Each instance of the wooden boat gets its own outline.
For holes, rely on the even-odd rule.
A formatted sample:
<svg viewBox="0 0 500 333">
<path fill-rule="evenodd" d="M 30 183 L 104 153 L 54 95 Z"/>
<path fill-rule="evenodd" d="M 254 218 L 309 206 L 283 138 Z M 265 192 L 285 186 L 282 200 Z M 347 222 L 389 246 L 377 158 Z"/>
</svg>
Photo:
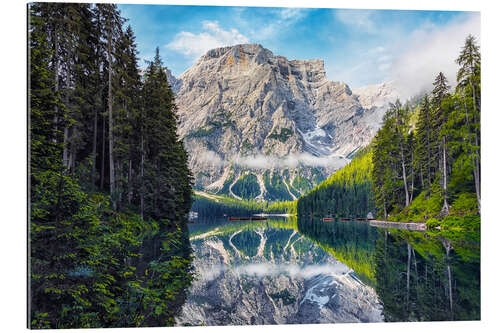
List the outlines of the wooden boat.
<svg viewBox="0 0 500 333">
<path fill-rule="evenodd" d="M 349 218 L 340 218 L 340 221 L 350 221 L 353 219 Z"/>
<path fill-rule="evenodd" d="M 327 222 L 334 221 L 334 218 L 332 217 L 325 217 L 324 216 L 323 221 L 325 222 L 329 221 Z"/>
<path fill-rule="evenodd" d="M 237 221 L 244 220 L 248 220 L 251 218 L 247 218 L 245 219 L 246 218 L 234 217 L 228 217 L 228 221 Z"/>
<path fill-rule="evenodd" d="M 368 221 L 368 219 L 364 218 L 357 218 L 354 220 L 359 221 Z"/>
</svg>

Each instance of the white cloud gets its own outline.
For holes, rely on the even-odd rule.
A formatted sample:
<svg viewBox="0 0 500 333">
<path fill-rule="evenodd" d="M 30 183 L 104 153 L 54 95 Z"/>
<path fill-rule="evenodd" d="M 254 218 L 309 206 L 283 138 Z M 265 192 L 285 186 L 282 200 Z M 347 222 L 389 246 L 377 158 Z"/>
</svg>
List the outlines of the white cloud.
<svg viewBox="0 0 500 333">
<path fill-rule="evenodd" d="M 387 54 L 385 54 L 381 56 L 376 60 L 380 63 L 386 62 L 391 60 L 392 58 L 392 56 Z"/>
<path fill-rule="evenodd" d="M 368 51 L 367 53 L 372 54 L 376 54 L 384 52 L 386 50 L 385 48 L 381 46 L 378 46 L 369 50 Z"/>
<path fill-rule="evenodd" d="M 349 160 L 339 156 L 322 156 L 320 157 L 314 156 L 308 153 L 295 153 L 281 157 L 261 154 L 246 156 L 242 156 L 236 155 L 226 160 L 221 158 L 216 152 L 208 150 L 203 152 L 197 156 L 197 160 L 208 167 L 224 167 L 232 163 L 245 168 L 254 169 L 278 169 L 295 168 L 300 166 L 319 167 L 334 169 L 338 169 L 347 164 Z"/>
<path fill-rule="evenodd" d="M 341 276 L 346 274 L 352 270 L 341 262 L 334 262 L 336 263 L 316 264 L 301 266 L 294 264 L 282 264 L 260 263 L 246 264 L 229 267 L 228 265 L 215 265 L 210 268 L 210 270 L 204 271 L 200 278 L 206 281 L 211 281 L 217 278 L 223 273 L 229 270 L 234 274 L 241 276 L 274 277 L 282 275 L 289 276 L 294 278 L 309 279 L 319 275 L 330 276 Z"/>
<path fill-rule="evenodd" d="M 305 16 L 308 9 L 300 8 L 282 8 L 274 10 L 274 14 L 276 15 L 276 19 L 271 21 L 271 23 L 256 27 L 253 27 L 250 31 L 251 35 L 257 40 L 268 40 L 273 38 L 282 33 L 286 29 L 299 21 Z"/>
<path fill-rule="evenodd" d="M 378 68 L 379 71 L 383 72 L 388 70 L 391 66 L 391 64 L 389 63 L 383 63 L 379 64 L 377 68 Z"/>
<path fill-rule="evenodd" d="M 214 48 L 231 45 L 248 43 L 250 40 L 236 29 L 225 30 L 219 26 L 218 21 L 203 21 L 202 23 L 203 31 L 197 34 L 190 32 L 182 31 L 176 34 L 173 41 L 166 45 L 167 48 L 174 50 L 192 58 L 197 58 L 202 55 L 207 51 Z"/>
<path fill-rule="evenodd" d="M 344 9 L 340 9 L 335 12 L 336 18 L 344 24 L 363 32 L 370 33 L 374 33 L 377 31 L 374 24 L 373 20 L 373 16 L 376 11 L 370 10 L 356 10 Z"/>
<path fill-rule="evenodd" d="M 279 15 L 282 21 L 295 21 L 303 17 L 304 15 L 304 10 L 299 8 L 285 8 L 279 10 Z"/>
<path fill-rule="evenodd" d="M 476 13 L 470 13 L 465 20 L 462 18 L 454 21 L 444 27 L 439 28 L 432 25 L 427 25 L 415 31 L 409 36 L 408 36 L 404 45 L 398 45 L 399 49 L 393 49 L 394 58 L 388 79 L 395 81 L 395 85 L 401 93 L 403 99 L 410 97 L 424 90 L 430 88 L 435 77 L 440 71 L 444 73 L 451 85 L 456 85 L 456 72 L 458 68 L 455 60 L 458 56 L 467 35 L 471 34 L 480 39 L 480 16 Z"/>
<path fill-rule="evenodd" d="M 260 154 L 256 155 L 242 157 L 238 156 L 232 160 L 233 162 L 238 165 L 248 168 L 254 169 L 291 168 L 295 168 L 301 165 L 312 167 L 321 167 L 337 169 L 347 164 L 348 160 L 338 156 L 322 156 L 320 157 L 314 156 L 308 153 L 294 153 L 281 158 L 276 156 L 268 156 Z"/>
<path fill-rule="evenodd" d="M 197 160 L 204 164 L 204 165 L 218 167 L 224 167 L 227 163 L 216 153 L 213 151 L 209 150 L 207 151 L 203 151 L 201 154 L 197 155 Z"/>
</svg>

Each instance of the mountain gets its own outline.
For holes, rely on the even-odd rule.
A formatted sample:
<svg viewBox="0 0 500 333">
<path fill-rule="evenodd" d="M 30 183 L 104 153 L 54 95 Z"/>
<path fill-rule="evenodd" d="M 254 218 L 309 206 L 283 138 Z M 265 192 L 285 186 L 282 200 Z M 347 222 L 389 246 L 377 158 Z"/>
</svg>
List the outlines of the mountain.
<svg viewBox="0 0 500 333">
<path fill-rule="evenodd" d="M 377 84 L 364 86 L 359 88 L 353 88 L 352 90 L 353 94 L 357 95 L 359 101 L 364 109 L 380 108 L 384 108 L 390 103 L 395 101 L 398 97 L 400 95 L 398 91 L 395 87 L 393 81 Z"/>
<path fill-rule="evenodd" d="M 382 100 L 389 95 L 389 86 L 384 86 L 380 89 L 359 89 L 356 95 L 346 83 L 330 81 L 326 78 L 323 60 L 289 60 L 272 52 L 258 44 L 244 44 L 210 50 L 176 80 L 171 74 L 170 82 L 176 95 L 179 119 L 178 132 L 189 154 L 189 165 L 195 177 L 195 188 L 240 197 L 274 200 L 295 199 L 323 180 L 335 170 L 347 164 L 355 151 L 368 144 L 378 130 L 383 110 Z M 378 91 L 382 91 L 381 97 L 369 97 Z"/>
</svg>

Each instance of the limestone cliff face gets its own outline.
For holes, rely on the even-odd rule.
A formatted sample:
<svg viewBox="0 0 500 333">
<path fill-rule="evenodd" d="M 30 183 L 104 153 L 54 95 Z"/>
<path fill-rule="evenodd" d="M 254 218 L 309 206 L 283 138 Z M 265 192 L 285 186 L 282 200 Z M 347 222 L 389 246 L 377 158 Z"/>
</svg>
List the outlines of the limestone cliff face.
<svg viewBox="0 0 500 333">
<path fill-rule="evenodd" d="M 359 99 L 345 83 L 326 80 L 323 60 L 289 60 L 284 57 L 275 55 L 269 50 L 255 43 L 214 49 L 207 52 L 189 69 L 171 83 L 176 95 L 180 124 L 178 131 L 190 156 L 189 164 L 195 176 L 197 188 L 221 191 L 229 182 L 229 195 L 231 186 L 246 173 L 253 173 L 257 178 L 261 191 L 260 196 L 264 197 L 269 193 L 263 177 L 265 170 L 270 170 L 270 177 L 277 175 L 288 188 L 290 198 L 303 192 L 292 185 L 298 174 L 314 185 L 313 176 L 319 171 L 324 177 L 348 162 L 345 157 L 359 148 L 368 144 L 378 128 L 378 121 L 374 123 L 375 108 L 364 108 Z"/>
</svg>

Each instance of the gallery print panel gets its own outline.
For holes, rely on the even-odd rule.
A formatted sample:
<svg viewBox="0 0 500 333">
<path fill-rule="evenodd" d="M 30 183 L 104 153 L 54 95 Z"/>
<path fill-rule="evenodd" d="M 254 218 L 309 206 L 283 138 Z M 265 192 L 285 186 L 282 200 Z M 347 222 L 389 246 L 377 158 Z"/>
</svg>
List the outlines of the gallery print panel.
<svg viewBox="0 0 500 333">
<path fill-rule="evenodd" d="M 480 320 L 481 130 L 481 59 L 480 12 L 310 8 L 158 5 L 36 2 L 28 4 L 28 100 L 29 152 L 28 327 L 32 329 L 311 324 Z"/>
</svg>

